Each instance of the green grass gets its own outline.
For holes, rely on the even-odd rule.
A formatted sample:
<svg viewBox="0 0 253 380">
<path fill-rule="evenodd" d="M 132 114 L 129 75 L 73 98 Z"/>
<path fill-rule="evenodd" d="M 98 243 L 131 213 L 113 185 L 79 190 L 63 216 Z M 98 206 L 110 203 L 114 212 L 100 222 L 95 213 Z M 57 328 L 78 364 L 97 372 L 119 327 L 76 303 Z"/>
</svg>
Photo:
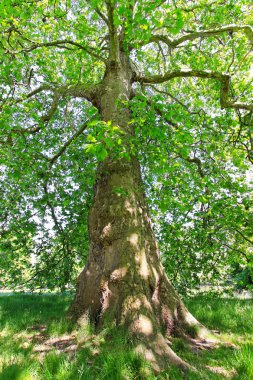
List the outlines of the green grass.
<svg viewBox="0 0 253 380">
<path fill-rule="evenodd" d="M 87 324 L 78 330 L 76 325 L 70 323 L 65 317 L 71 299 L 70 295 L 18 295 L 0 297 L 0 380 L 119 380 L 150 379 L 183 379 L 225 379 L 227 374 L 234 380 L 243 379 L 248 380 L 253 379 L 253 300 L 210 298 L 203 296 L 185 300 L 189 309 L 204 325 L 213 330 L 219 330 L 221 340 L 231 344 L 222 345 L 215 349 L 194 351 L 182 340 L 174 337 L 173 348 L 176 353 L 198 369 L 198 373 L 189 373 L 186 378 L 177 368 L 173 368 L 157 377 L 151 374 L 148 363 L 146 363 L 132 351 L 124 332 L 119 329 L 115 330 L 105 330 L 96 335 L 93 328 Z"/>
</svg>

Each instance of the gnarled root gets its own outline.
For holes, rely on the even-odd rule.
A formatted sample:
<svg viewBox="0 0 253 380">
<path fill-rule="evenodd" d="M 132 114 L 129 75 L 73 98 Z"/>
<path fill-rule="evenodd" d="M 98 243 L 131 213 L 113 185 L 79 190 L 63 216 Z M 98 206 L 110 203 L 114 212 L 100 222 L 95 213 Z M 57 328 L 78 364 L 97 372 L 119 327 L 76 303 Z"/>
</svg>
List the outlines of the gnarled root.
<svg viewBox="0 0 253 380">
<path fill-rule="evenodd" d="M 156 283 L 147 281 L 134 281 L 127 277 L 123 279 L 124 271 L 116 271 L 105 279 L 101 274 L 100 278 L 91 276 L 88 267 L 82 273 L 79 279 L 81 283 L 75 300 L 70 311 L 80 323 L 84 315 L 89 315 L 91 320 L 101 329 L 108 327 L 123 326 L 127 331 L 134 350 L 148 361 L 156 374 L 173 364 L 184 371 L 195 370 L 192 366 L 180 358 L 170 347 L 172 336 L 178 336 L 186 340 L 190 346 L 203 346 L 209 347 L 217 342 L 216 337 L 193 317 L 185 307 L 164 273 L 157 279 Z"/>
</svg>

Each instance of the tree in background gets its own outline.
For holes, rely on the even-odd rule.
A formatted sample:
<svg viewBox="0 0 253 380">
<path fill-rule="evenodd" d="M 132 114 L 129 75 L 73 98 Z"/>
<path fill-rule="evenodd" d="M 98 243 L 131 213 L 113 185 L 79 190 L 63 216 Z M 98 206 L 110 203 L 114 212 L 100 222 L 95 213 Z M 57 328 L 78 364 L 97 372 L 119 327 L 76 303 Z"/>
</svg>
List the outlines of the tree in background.
<svg viewBox="0 0 253 380">
<path fill-rule="evenodd" d="M 86 315 L 99 326 L 121 325 L 126 326 L 138 350 L 159 370 L 172 362 L 184 368 L 189 367 L 169 347 L 167 338 L 174 333 L 189 339 L 192 331 L 200 338 L 205 336 L 206 331 L 187 310 L 167 278 L 161 260 L 148 209 L 148 203 L 158 227 L 157 234 L 163 248 L 171 251 L 171 256 L 164 255 L 165 267 L 169 268 L 171 257 L 176 253 L 178 265 L 196 262 L 197 272 L 205 265 L 215 267 L 214 253 L 219 252 L 225 257 L 234 246 L 236 237 L 250 243 L 249 219 L 245 225 L 245 232 L 239 229 L 249 208 L 246 196 L 250 190 L 240 176 L 248 170 L 247 161 L 252 161 L 252 79 L 250 75 L 253 34 L 249 1 L 213 1 L 142 1 L 87 0 L 61 1 L 2 1 L 1 6 L 1 112 L 2 219 L 2 261 L 5 262 L 6 251 L 10 252 L 8 266 L 19 253 L 16 279 L 27 265 L 27 250 L 41 266 L 33 276 L 58 274 L 48 282 L 58 282 L 61 286 L 69 282 L 72 268 L 81 263 L 87 246 L 87 228 L 84 222 L 90 207 L 88 219 L 89 254 L 85 268 L 78 277 L 77 292 L 70 311 L 73 317 L 80 320 Z M 190 247 L 192 253 L 186 256 L 185 247 Z M 206 246 L 208 255 L 201 256 Z"/>
</svg>

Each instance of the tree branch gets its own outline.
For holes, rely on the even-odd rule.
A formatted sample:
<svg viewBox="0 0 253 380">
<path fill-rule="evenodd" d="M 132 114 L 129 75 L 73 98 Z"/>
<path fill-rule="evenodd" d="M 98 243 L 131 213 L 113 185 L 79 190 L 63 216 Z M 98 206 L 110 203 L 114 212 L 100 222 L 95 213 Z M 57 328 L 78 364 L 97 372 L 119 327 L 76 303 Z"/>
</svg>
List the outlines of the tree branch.
<svg viewBox="0 0 253 380">
<path fill-rule="evenodd" d="M 165 35 L 156 34 L 151 36 L 147 43 L 142 44 L 145 45 L 154 42 L 163 42 L 168 45 L 172 50 L 186 41 L 192 41 L 199 38 L 204 38 L 213 36 L 217 36 L 221 34 L 226 33 L 242 32 L 246 35 L 252 45 L 253 43 L 253 28 L 249 25 L 238 26 L 236 25 L 228 25 L 223 27 L 215 29 L 206 30 L 189 33 L 176 39 L 172 39 Z"/>
<path fill-rule="evenodd" d="M 192 112 L 189 108 L 189 107 L 176 97 L 174 95 L 167 91 L 160 90 L 153 85 L 149 85 L 149 87 L 153 88 L 157 93 L 160 93 L 166 95 L 172 99 L 177 103 L 181 105 L 184 109 L 186 109 L 188 113 L 193 114 L 197 114 L 201 111 L 196 112 Z"/>
<path fill-rule="evenodd" d="M 165 116 L 165 115 L 162 111 L 150 98 L 146 98 L 147 103 L 149 106 L 153 106 L 156 113 L 165 120 L 168 125 L 176 130 L 179 128 L 177 123 L 174 121 L 170 119 L 170 120 L 164 118 Z"/>
<path fill-rule="evenodd" d="M 240 235 L 241 235 L 242 238 L 248 242 L 253 245 L 253 241 L 246 237 L 242 232 L 235 228 L 235 231 Z"/>
<path fill-rule="evenodd" d="M 109 60 L 110 64 L 117 65 L 119 62 L 119 39 L 117 33 L 117 28 L 115 27 L 114 18 L 114 9 L 115 11 L 114 5 L 112 0 L 105 0 L 106 8 L 107 6 L 108 20 L 109 35 L 110 43 L 109 56 Z"/>
<path fill-rule="evenodd" d="M 52 117 L 56 111 L 58 107 L 59 102 L 61 97 L 61 94 L 59 92 L 55 92 L 54 95 L 53 100 L 51 104 L 51 106 L 48 112 L 41 117 L 40 121 L 44 123 L 47 122 L 49 122 Z"/>
<path fill-rule="evenodd" d="M 221 73 L 207 70 L 206 71 L 202 70 L 191 70 L 185 69 L 187 70 L 183 70 L 169 71 L 162 75 L 156 75 L 148 77 L 149 76 L 140 76 L 136 75 L 135 80 L 141 83 L 146 84 L 156 84 L 163 83 L 172 79 L 177 78 L 193 77 L 214 79 L 219 81 L 221 85 L 220 90 L 220 103 L 222 108 L 245 109 L 243 110 L 253 111 L 253 103 L 243 103 L 235 101 L 230 101 L 228 97 L 229 87 L 231 78 L 229 74 L 225 73 Z"/>
<path fill-rule="evenodd" d="M 99 7 L 95 7 L 93 8 L 95 11 L 100 17 L 107 25 L 109 24 L 108 19 L 100 9 Z M 90 0 L 86 0 L 89 5 L 92 5 Z"/>
<path fill-rule="evenodd" d="M 11 54 L 14 55 L 22 53 L 27 53 L 39 48 L 44 47 L 56 47 L 60 48 L 69 49 L 66 45 L 71 45 L 76 47 L 84 51 L 90 55 L 106 63 L 106 59 L 99 55 L 94 48 L 84 46 L 79 43 L 76 42 L 68 39 L 65 40 L 57 40 L 55 41 L 38 43 L 31 41 L 32 44 L 30 46 L 17 51 L 10 51 L 7 49 L 5 49 L 6 52 Z"/>
<path fill-rule="evenodd" d="M 93 85 L 79 84 L 74 85 L 63 85 L 59 87 L 53 87 L 49 85 L 44 85 L 40 86 L 29 93 L 23 98 L 16 99 L 16 103 L 21 102 L 34 96 L 43 91 L 49 91 L 53 92 L 53 99 L 50 107 L 47 113 L 41 116 L 39 124 L 35 126 L 25 129 L 13 129 L 12 132 L 22 134 L 26 133 L 33 134 L 39 132 L 43 124 L 49 122 L 52 117 L 57 109 L 60 99 L 69 96 L 73 98 L 84 98 L 92 103 L 96 107 L 98 107 L 98 94 L 100 90 L 100 84 Z"/>
<path fill-rule="evenodd" d="M 191 163 L 195 163 L 197 165 L 198 171 L 199 174 L 201 178 L 204 178 L 205 176 L 204 172 L 202 168 L 202 164 L 201 160 L 197 157 L 194 157 L 192 158 L 188 156 L 189 157 L 184 158 L 183 156 L 182 158 L 187 161 Z"/>
<path fill-rule="evenodd" d="M 93 117 L 88 120 L 85 121 L 75 133 L 71 136 L 69 140 L 66 141 L 66 142 L 53 157 L 49 159 L 50 165 L 53 165 L 56 161 L 65 151 L 69 145 L 81 135 L 86 128 L 89 122 L 93 120 L 97 117 L 97 115 L 96 113 Z"/>
<path fill-rule="evenodd" d="M 79 98 L 84 98 L 93 103 L 95 102 L 96 104 L 96 100 L 97 90 L 98 86 L 93 86 L 95 85 L 89 86 L 90 85 L 76 84 L 78 85 L 62 86 L 57 89 L 55 89 L 54 94 L 53 100 L 50 108 L 48 112 L 43 117 L 42 115 L 41 121 L 45 122 L 49 121 L 55 112 L 58 106 L 59 102 L 60 99 L 66 96 L 69 96 L 74 98 L 81 97 Z"/>
<path fill-rule="evenodd" d="M 180 155 L 180 158 L 191 163 L 192 163 L 196 164 L 198 172 L 201 178 L 204 178 L 205 176 L 205 172 L 204 172 L 201 160 L 197 157 L 196 156 L 192 157 L 188 156 L 186 157 L 182 157 L 184 156 Z M 155 106 L 157 105 L 153 103 L 152 102 L 148 97 L 146 100 L 148 105 L 153 106 L 156 113 L 164 119 L 165 114 L 161 111 L 159 107 Z M 178 130 L 179 128 L 178 124 L 173 121 L 174 120 L 169 120 L 166 118 L 165 120 L 167 124 L 175 130 Z"/>
</svg>

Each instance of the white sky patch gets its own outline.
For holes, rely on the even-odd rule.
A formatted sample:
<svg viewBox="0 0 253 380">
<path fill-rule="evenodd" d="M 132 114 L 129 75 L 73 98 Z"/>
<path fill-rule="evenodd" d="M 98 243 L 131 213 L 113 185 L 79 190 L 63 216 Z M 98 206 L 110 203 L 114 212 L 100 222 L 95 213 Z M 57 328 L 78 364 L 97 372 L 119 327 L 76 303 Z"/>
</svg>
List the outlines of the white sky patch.
<svg viewBox="0 0 253 380">
<path fill-rule="evenodd" d="M 249 169 L 248 171 L 247 169 L 246 176 L 246 183 L 249 185 L 253 185 L 253 169 Z"/>
<path fill-rule="evenodd" d="M 250 79 L 253 79 L 253 63 L 250 68 L 250 72 L 249 75 Z"/>
<path fill-rule="evenodd" d="M 31 255 L 31 263 L 33 267 L 37 262 L 37 257 L 33 252 Z"/>
</svg>

